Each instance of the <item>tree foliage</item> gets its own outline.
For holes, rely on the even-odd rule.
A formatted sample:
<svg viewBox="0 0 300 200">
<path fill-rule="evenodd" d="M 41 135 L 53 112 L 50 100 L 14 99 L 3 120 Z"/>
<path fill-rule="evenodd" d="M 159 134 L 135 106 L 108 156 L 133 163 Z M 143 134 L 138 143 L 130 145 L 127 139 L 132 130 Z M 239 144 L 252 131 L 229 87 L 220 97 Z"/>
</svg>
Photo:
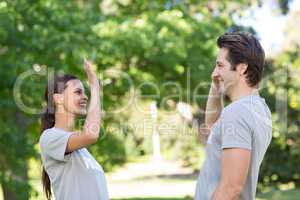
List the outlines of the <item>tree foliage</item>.
<svg viewBox="0 0 300 200">
<path fill-rule="evenodd" d="M 103 136 L 99 143 L 90 148 L 97 159 L 108 170 L 117 164 L 123 163 L 129 155 L 139 155 L 143 152 L 150 153 L 149 146 L 141 141 L 141 136 L 120 121 L 124 122 L 132 117 L 127 109 L 117 113 L 116 110 L 139 104 L 129 104 L 131 96 L 142 102 L 156 101 L 159 109 L 165 112 L 173 109 L 177 102 L 184 101 L 199 109 L 203 107 L 206 100 L 202 95 L 207 94 L 208 85 L 216 53 L 216 38 L 231 27 L 236 27 L 232 19 L 232 15 L 249 6 L 252 1 L 197 1 L 192 0 L 184 1 L 162 0 L 153 1 L 129 0 L 92 0 L 88 1 L 30 0 L 0 0 L 0 55 L 1 59 L 0 88 L 0 104 L 1 108 L 0 123 L 1 130 L 0 135 L 0 183 L 4 191 L 6 199 L 28 199 L 31 194 L 28 173 L 28 162 L 30 158 L 39 159 L 37 143 L 40 133 L 39 115 L 44 106 L 43 94 L 47 79 L 47 72 L 52 70 L 75 74 L 85 81 L 82 65 L 83 57 L 91 58 L 98 67 L 97 71 L 103 83 L 103 106 L 105 113 L 102 132 Z M 167 149 L 174 148 L 187 162 L 194 163 L 195 152 L 187 143 L 192 142 L 193 146 L 198 146 L 193 138 L 181 139 L 174 136 L 163 138 Z M 274 65 L 283 66 L 288 61 L 294 67 L 288 73 L 293 74 L 299 64 L 297 52 L 285 53 Z M 283 148 L 285 153 L 297 156 L 297 151 L 289 151 L 292 147 L 280 139 L 275 139 L 270 156 Z M 293 113 L 298 113 L 297 94 L 298 88 L 292 85 L 288 92 L 291 99 L 289 107 Z M 277 89 L 287 87 L 272 79 L 270 83 Z M 288 125 L 290 133 L 297 132 L 297 123 Z M 273 176 L 267 172 L 278 171 L 267 164 L 265 176 Z M 21 102 L 35 110 L 25 109 Z M 285 136 L 294 141 L 294 134 Z M 273 95 L 270 87 L 269 96 Z M 293 118 L 293 122 L 300 119 Z"/>
</svg>

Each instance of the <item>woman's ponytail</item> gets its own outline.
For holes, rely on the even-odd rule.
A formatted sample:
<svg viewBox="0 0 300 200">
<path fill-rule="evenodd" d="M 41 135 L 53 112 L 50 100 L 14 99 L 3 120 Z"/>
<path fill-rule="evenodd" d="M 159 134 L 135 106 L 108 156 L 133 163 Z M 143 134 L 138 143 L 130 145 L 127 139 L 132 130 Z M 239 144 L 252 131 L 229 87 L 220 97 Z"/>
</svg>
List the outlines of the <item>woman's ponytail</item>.
<svg viewBox="0 0 300 200">
<path fill-rule="evenodd" d="M 52 195 L 51 188 L 51 184 L 50 179 L 44 167 L 43 166 L 42 173 L 42 181 L 43 187 L 47 200 L 50 200 Z M 54 126 L 55 122 L 55 115 L 53 113 L 49 113 L 47 112 L 43 114 L 42 117 L 41 122 L 42 120 L 42 133 L 45 130 L 50 128 Z"/>
</svg>

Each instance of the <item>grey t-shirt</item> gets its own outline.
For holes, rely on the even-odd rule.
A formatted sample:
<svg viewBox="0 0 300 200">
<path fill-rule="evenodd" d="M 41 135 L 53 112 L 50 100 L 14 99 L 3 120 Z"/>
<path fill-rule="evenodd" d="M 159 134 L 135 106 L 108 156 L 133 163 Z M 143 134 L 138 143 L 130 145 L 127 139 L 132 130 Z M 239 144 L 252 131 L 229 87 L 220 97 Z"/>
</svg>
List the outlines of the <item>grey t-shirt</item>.
<svg viewBox="0 0 300 200">
<path fill-rule="evenodd" d="M 41 156 L 43 165 L 50 178 L 53 191 L 56 200 L 107 200 L 109 199 L 104 172 L 102 168 L 88 151 L 86 148 L 82 148 L 72 152 L 72 153 L 65 155 L 65 152 L 68 140 L 72 133 L 54 127 L 44 131 L 40 138 Z"/>
<path fill-rule="evenodd" d="M 263 159 L 265 153 L 271 141 L 272 135 L 272 120 L 270 111 L 264 99 L 256 95 L 248 95 L 250 96 L 245 96 L 233 102 L 224 108 L 219 118 L 213 126 L 207 141 L 206 150 L 206 158 L 203 166 L 200 172 L 196 188 L 195 200 L 210 200 L 220 180 L 221 172 L 221 154 L 223 149 L 230 148 L 241 148 L 251 150 L 251 161 L 246 181 L 240 197 L 241 200 L 254 200 L 255 197 L 260 165 Z"/>
</svg>

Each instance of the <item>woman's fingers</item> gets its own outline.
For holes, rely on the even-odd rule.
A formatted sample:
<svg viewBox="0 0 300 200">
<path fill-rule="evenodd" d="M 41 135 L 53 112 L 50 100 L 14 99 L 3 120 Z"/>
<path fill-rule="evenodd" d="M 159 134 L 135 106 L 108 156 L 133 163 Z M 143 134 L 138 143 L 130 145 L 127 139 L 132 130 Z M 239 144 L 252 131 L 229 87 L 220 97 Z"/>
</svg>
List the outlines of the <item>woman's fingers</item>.
<svg viewBox="0 0 300 200">
<path fill-rule="evenodd" d="M 95 72 L 92 68 L 92 63 L 86 59 L 84 61 L 84 68 L 88 76 L 90 76 L 94 74 L 95 74 Z"/>
<path fill-rule="evenodd" d="M 92 66 L 91 68 L 92 64 L 92 63 L 85 58 L 84 59 L 84 65 L 85 69 L 90 71 L 91 69 L 92 71 Z"/>
<path fill-rule="evenodd" d="M 93 66 L 92 62 L 88 60 L 85 57 L 84 60 L 84 68 L 86 72 L 88 80 L 91 84 L 93 84 L 97 82 L 98 82 L 97 76 L 95 71 L 93 70 Z"/>
</svg>

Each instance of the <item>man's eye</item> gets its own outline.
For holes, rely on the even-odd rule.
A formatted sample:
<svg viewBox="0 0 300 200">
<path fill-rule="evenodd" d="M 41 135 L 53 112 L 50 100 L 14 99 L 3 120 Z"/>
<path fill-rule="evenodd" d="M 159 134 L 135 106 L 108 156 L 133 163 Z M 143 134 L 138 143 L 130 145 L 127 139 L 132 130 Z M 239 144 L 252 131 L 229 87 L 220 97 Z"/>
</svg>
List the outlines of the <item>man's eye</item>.
<svg viewBox="0 0 300 200">
<path fill-rule="evenodd" d="M 77 94 L 81 94 L 81 92 L 79 91 L 74 92 Z"/>
</svg>

